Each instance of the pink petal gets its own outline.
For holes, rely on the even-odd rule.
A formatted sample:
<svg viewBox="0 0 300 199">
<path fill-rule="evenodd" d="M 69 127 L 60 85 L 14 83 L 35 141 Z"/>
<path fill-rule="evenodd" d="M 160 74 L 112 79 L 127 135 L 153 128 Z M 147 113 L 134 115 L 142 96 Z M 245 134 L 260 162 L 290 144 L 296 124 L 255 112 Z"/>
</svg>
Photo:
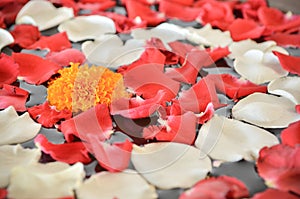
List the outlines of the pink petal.
<svg viewBox="0 0 300 199">
<path fill-rule="evenodd" d="M 290 124 L 287 128 L 282 131 L 280 136 L 281 136 L 282 143 L 293 147 L 300 143 L 300 121 L 297 121 L 297 122 Z"/>
<path fill-rule="evenodd" d="M 91 162 L 88 152 L 85 146 L 82 142 L 78 142 L 59 144 L 54 144 L 48 141 L 45 135 L 39 134 L 38 134 L 34 141 L 37 146 L 40 147 L 43 152 L 50 155 L 53 159 L 59 161 L 64 162 L 69 164 L 73 164 L 79 162 L 81 162 L 85 164 Z"/>
<path fill-rule="evenodd" d="M 283 68 L 291 73 L 295 74 L 300 75 L 300 67 L 298 67 L 300 64 L 300 57 L 291 56 L 280 53 L 281 52 L 274 51 L 273 53 L 277 56 L 279 60 L 281 65 Z"/>
<path fill-rule="evenodd" d="M 74 119 L 72 118 L 73 119 L 69 119 L 65 121 L 62 121 L 60 127 L 59 125 L 59 129 L 64 135 L 65 139 L 67 142 L 71 142 L 74 141 L 75 137 L 78 137 L 79 139 L 79 135 L 77 131 Z"/>
<path fill-rule="evenodd" d="M 288 199 L 298 199 L 299 197 L 288 192 L 283 191 L 274 189 L 268 189 L 263 192 L 258 193 L 253 196 L 252 199 L 273 199 L 277 198 Z"/>
<path fill-rule="evenodd" d="M 84 4 L 82 1 L 78 3 L 78 8 L 83 10 L 87 10 L 91 11 L 92 14 L 95 14 L 92 12 L 103 11 L 104 11 L 115 6 L 116 4 L 116 2 L 112 0 L 105 0 L 107 1 L 98 2 L 100 1 L 96 2 L 90 2 L 86 1 Z"/>
<path fill-rule="evenodd" d="M 3 53 L 1 53 L 0 58 L 0 88 L 2 88 L 3 84 L 10 84 L 16 81 L 17 77 L 19 73 L 19 66 L 14 61 L 11 57 Z"/>
<path fill-rule="evenodd" d="M 37 85 L 41 84 L 46 81 L 61 68 L 60 66 L 55 63 L 52 62 L 35 55 L 22 53 L 13 53 L 12 56 L 16 63 L 19 64 L 19 68 L 20 72 L 19 75 L 24 78 L 24 80 L 28 83 L 33 84 L 37 84 Z"/>
<path fill-rule="evenodd" d="M 5 84 L 3 84 L 3 88 L 0 91 L 0 109 L 4 109 L 10 106 L 12 106 L 14 107 L 16 111 L 25 111 L 26 109 L 25 104 L 29 94 L 26 90 L 24 90 L 18 87 Z"/>
<path fill-rule="evenodd" d="M 16 25 L 12 31 L 10 31 L 10 32 L 14 38 L 15 42 L 13 43 L 18 45 L 22 48 L 26 48 L 31 45 L 37 41 L 38 41 L 41 36 L 40 32 L 37 27 L 32 25 L 26 24 L 19 24 L 21 25 Z"/>
<path fill-rule="evenodd" d="M 51 52 L 47 54 L 46 59 L 53 62 L 58 64 L 60 66 L 66 66 L 70 65 L 70 62 L 76 63 L 80 63 L 81 64 L 85 62 L 86 60 L 86 59 L 83 53 L 80 51 L 76 49 L 66 49 L 59 52 Z"/>
<path fill-rule="evenodd" d="M 43 36 L 36 42 L 27 48 L 30 49 L 48 49 L 55 52 L 63 50 L 71 47 L 72 46 L 67 36 L 66 32 L 61 32 L 63 33 L 58 33 L 51 36 Z"/>
<path fill-rule="evenodd" d="M 198 123 L 203 124 L 212 118 L 214 114 L 214 108 L 212 103 L 209 103 L 206 108 L 205 110 L 198 119 Z"/>
<path fill-rule="evenodd" d="M 249 196 L 249 193 L 247 188 L 244 183 L 233 177 L 225 176 L 221 176 L 217 177 L 213 177 L 200 181 L 189 190 L 185 192 L 184 192 L 180 195 L 179 199 L 204 199 L 211 198 L 209 199 L 233 198 L 231 199 L 245 198 Z"/>
<path fill-rule="evenodd" d="M 72 117 L 72 113 L 70 111 L 66 110 L 58 111 L 49 106 L 49 104 L 50 103 L 46 102 L 44 104 L 28 108 L 28 112 L 33 119 L 34 119 L 45 127 L 49 128 L 52 127 L 58 122 L 64 119 L 64 120 L 69 119 Z"/>
<path fill-rule="evenodd" d="M 300 48 L 300 34 L 295 34 L 279 33 L 275 33 L 265 38 L 267 40 L 271 40 L 275 41 L 278 45 L 286 47 L 296 47 Z"/>
<path fill-rule="evenodd" d="M 261 37 L 263 33 L 265 28 L 261 26 L 260 26 L 253 21 L 252 20 L 240 19 L 236 19 L 228 28 L 231 34 L 231 36 L 234 41 L 238 41 L 248 39 L 255 39 Z"/>
</svg>

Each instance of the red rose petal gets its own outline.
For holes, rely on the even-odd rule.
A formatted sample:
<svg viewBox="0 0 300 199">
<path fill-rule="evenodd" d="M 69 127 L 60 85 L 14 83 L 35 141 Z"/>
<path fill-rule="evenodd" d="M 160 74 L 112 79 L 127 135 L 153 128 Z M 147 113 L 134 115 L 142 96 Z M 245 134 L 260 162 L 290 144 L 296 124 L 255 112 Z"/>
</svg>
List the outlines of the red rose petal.
<svg viewBox="0 0 300 199">
<path fill-rule="evenodd" d="M 10 32 L 14 38 L 14 44 L 16 44 L 20 46 L 22 48 L 26 48 L 28 47 L 37 41 L 38 41 L 41 36 L 40 32 L 38 29 L 38 27 L 32 25 L 26 24 L 19 24 L 21 25 L 16 25 L 12 31 L 10 31 Z"/>
<path fill-rule="evenodd" d="M 14 61 L 11 57 L 3 53 L 1 53 L 0 58 L 0 88 L 2 88 L 3 84 L 10 84 L 16 81 L 17 77 L 19 73 L 19 66 Z"/>
<path fill-rule="evenodd" d="M 116 4 L 116 2 L 112 0 L 105 0 L 107 1 L 98 2 L 100 1 L 96 2 L 87 2 L 83 3 L 82 1 L 77 4 L 79 9 L 86 10 L 92 11 L 91 12 L 91 14 L 95 14 L 94 12 L 100 11 L 104 11 L 115 6 Z"/>
<path fill-rule="evenodd" d="M 217 47 L 219 48 L 212 49 L 208 48 L 210 49 L 206 49 L 206 50 L 208 53 L 212 61 L 215 62 L 225 57 L 230 54 L 229 48 L 227 47 L 223 47 L 225 48 Z"/>
<path fill-rule="evenodd" d="M 75 137 L 75 136 L 79 138 L 79 135 L 77 131 L 74 119 L 72 118 L 73 119 L 69 119 L 60 123 L 62 124 L 59 126 L 59 130 L 64 134 L 65 139 L 67 142 L 71 142 L 74 141 Z"/>
<path fill-rule="evenodd" d="M 58 33 L 51 36 L 43 36 L 36 42 L 27 48 L 30 49 L 48 49 L 55 52 L 63 50 L 71 47 L 72 46 L 67 36 L 66 32 L 61 32 L 63 33 Z"/>
<path fill-rule="evenodd" d="M 211 198 L 209 199 L 233 198 L 231 199 L 245 198 L 249 196 L 249 193 L 247 188 L 244 183 L 233 177 L 225 176 L 221 176 L 217 177 L 213 177 L 200 181 L 189 190 L 185 192 L 184 192 L 180 195 L 179 199 L 204 199 Z"/>
<path fill-rule="evenodd" d="M 258 12 L 258 17 L 261 23 L 265 25 L 265 26 L 269 26 L 278 25 L 282 24 L 284 20 L 284 13 L 279 10 L 275 8 L 265 7 L 261 7 L 260 9 L 259 7 L 257 14 Z"/>
<path fill-rule="evenodd" d="M 14 23 L 17 15 L 18 13 L 27 2 L 28 0 L 19 1 L 21 0 L 17 1 L 10 1 L 4 2 L 1 6 L 0 18 L 3 17 L 6 25 L 6 27 L 8 27 Z"/>
<path fill-rule="evenodd" d="M 58 64 L 60 66 L 66 66 L 70 65 L 70 62 L 83 64 L 86 60 L 85 55 L 80 51 L 76 49 L 66 49 L 59 52 L 51 52 L 47 54 L 46 59 Z"/>
<path fill-rule="evenodd" d="M 48 154 L 55 160 L 67 163 L 69 164 L 73 164 L 77 162 L 81 162 L 85 164 L 91 162 L 91 158 L 89 157 L 88 152 L 85 146 L 82 142 L 67 143 L 61 144 L 54 144 L 48 141 L 45 135 L 39 134 L 38 134 L 36 138 L 34 140 L 35 144 L 39 146 L 44 153 Z"/>
<path fill-rule="evenodd" d="M 28 108 L 28 112 L 33 119 L 34 117 L 34 119 L 45 127 L 49 128 L 54 126 L 56 123 L 63 119 L 69 119 L 72 117 L 72 113 L 70 111 L 66 110 L 58 111 L 49 106 L 49 104 L 50 103 L 46 102 L 44 104 Z"/>
<path fill-rule="evenodd" d="M 14 107 L 16 111 L 25 111 L 26 109 L 25 103 L 29 95 L 29 93 L 25 90 L 22 89 L 18 87 L 5 84 L 3 84 L 3 88 L 0 91 L 0 109 L 4 109 L 10 106 L 12 106 Z"/>
<path fill-rule="evenodd" d="M 296 47 L 300 48 L 300 34 L 295 34 L 279 33 L 275 33 L 265 38 L 267 40 L 271 40 L 275 41 L 278 45 L 286 47 Z"/>
<path fill-rule="evenodd" d="M 2 188 L 0 190 L 0 198 L 4 199 L 5 198 L 6 198 L 8 193 L 6 189 Z"/>
<path fill-rule="evenodd" d="M 298 105 L 296 105 L 295 110 L 296 108 L 296 112 L 300 114 L 300 104 Z"/>
<path fill-rule="evenodd" d="M 300 120 L 289 125 L 288 128 L 287 128 L 282 131 L 280 136 L 281 136 L 282 143 L 293 147 L 300 143 Z"/>
<path fill-rule="evenodd" d="M 255 39 L 261 37 L 265 29 L 264 27 L 260 26 L 253 21 L 252 20 L 240 19 L 236 19 L 228 28 L 231 34 L 231 36 L 234 41 L 238 41 L 248 39 Z"/>
<path fill-rule="evenodd" d="M 251 198 L 254 199 L 273 199 L 277 198 L 288 199 L 299 199 L 299 197 L 288 192 L 283 191 L 274 189 L 268 189 L 264 191 L 256 194 Z"/>
<path fill-rule="evenodd" d="M 126 142 L 109 144 L 104 142 L 99 141 L 95 141 L 95 137 L 91 136 L 89 140 L 90 140 L 91 148 L 92 148 L 92 152 L 98 161 L 101 166 L 111 172 L 118 172 L 123 170 L 127 168 L 129 164 L 131 155 L 131 153 L 133 146 L 131 142 L 127 140 L 125 141 Z"/>
<path fill-rule="evenodd" d="M 295 74 L 300 75 L 300 66 L 299 68 L 300 62 L 300 57 L 291 56 L 280 53 L 281 52 L 274 51 L 273 53 L 277 56 L 279 60 L 281 65 L 283 68 L 291 73 Z"/>
<path fill-rule="evenodd" d="M 257 10 L 262 7 L 267 7 L 267 1 L 265 0 L 249 0 L 242 3 L 238 4 L 235 5 L 235 9 L 241 10 L 242 14 L 244 19 L 248 19 L 258 21 Z"/>
<path fill-rule="evenodd" d="M 22 53 L 13 53 L 12 56 L 16 63 L 19 64 L 19 68 L 20 72 L 19 75 L 28 83 L 32 84 L 36 84 L 38 85 L 46 81 L 61 68 L 60 66 L 55 63 L 52 62 L 35 55 Z"/>
<path fill-rule="evenodd" d="M 212 118 L 214 114 L 214 108 L 212 103 L 209 103 L 206 108 L 204 112 L 200 115 L 198 119 L 198 123 L 203 124 Z"/>
</svg>

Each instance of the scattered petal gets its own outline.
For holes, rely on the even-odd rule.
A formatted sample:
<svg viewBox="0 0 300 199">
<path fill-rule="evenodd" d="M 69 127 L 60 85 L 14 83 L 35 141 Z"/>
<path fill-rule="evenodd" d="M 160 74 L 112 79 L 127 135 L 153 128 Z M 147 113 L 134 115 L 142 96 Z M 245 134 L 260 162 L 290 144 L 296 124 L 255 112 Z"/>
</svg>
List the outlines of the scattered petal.
<svg viewBox="0 0 300 199">
<path fill-rule="evenodd" d="M 209 199 L 229 198 L 234 199 L 245 198 L 249 196 L 249 193 L 247 188 L 245 184 L 239 180 L 233 177 L 225 176 L 221 176 L 217 177 L 212 177 L 198 182 L 190 189 L 184 192 L 180 195 L 179 199 L 204 199 L 211 198 Z"/>
<path fill-rule="evenodd" d="M 287 55 L 280 52 L 274 52 L 274 53 L 278 58 L 282 67 L 286 70 L 290 72 L 291 73 L 295 74 L 300 75 L 300 70 L 298 66 L 299 66 L 300 62 L 300 57 L 292 56 Z"/>
<path fill-rule="evenodd" d="M 11 57 L 3 53 L 1 53 L 0 56 L 0 75 L 1 73 L 0 80 L 0 88 L 2 88 L 3 84 L 10 84 L 16 81 L 19 73 L 19 66 L 14 61 Z"/>
<path fill-rule="evenodd" d="M 79 16 L 67 21 L 66 21 L 58 26 L 58 31 L 61 32 L 66 32 L 68 36 L 68 37 L 71 41 L 76 42 L 85 40 L 90 39 L 95 39 L 100 36 L 107 33 L 115 33 L 116 31 L 115 25 L 112 19 L 111 19 L 107 17 L 95 15 L 92 15 L 88 16 Z"/>
<path fill-rule="evenodd" d="M 149 182 L 153 185 L 161 189 L 184 188 L 188 188 L 194 185 L 198 181 L 205 178 L 208 172 L 210 172 L 212 168 L 210 159 L 199 150 L 192 146 L 178 143 L 170 142 L 160 142 L 147 144 L 141 147 L 135 145 L 132 154 L 132 162 L 137 171 Z"/>
<path fill-rule="evenodd" d="M 295 34 L 279 33 L 275 33 L 265 38 L 267 40 L 272 40 L 276 42 L 277 42 L 277 44 L 281 46 L 288 47 L 300 48 L 300 34 Z"/>
<path fill-rule="evenodd" d="M 300 121 L 297 121 L 297 122 L 290 124 L 287 128 L 282 131 L 280 135 L 282 143 L 290 146 L 295 147 L 300 144 Z"/>
<path fill-rule="evenodd" d="M 10 174 L 11 170 L 12 169 L 17 166 L 21 166 L 30 164 L 38 162 L 41 156 L 41 151 L 38 149 L 27 149 L 23 148 L 19 145 L 3 145 L 5 146 L 0 146 L 0 159 L 1 163 L 0 168 L 0 188 L 2 188 L 6 187 L 9 183 Z"/>
<path fill-rule="evenodd" d="M 0 188 L 0 198 L 7 198 L 7 190 L 5 189 Z"/>
<path fill-rule="evenodd" d="M 86 61 L 86 59 L 83 53 L 80 51 L 76 49 L 66 49 L 59 52 L 51 52 L 46 55 L 46 59 L 53 62 L 58 64 L 60 66 L 66 66 L 70 65 L 70 62 L 82 64 Z"/>
<path fill-rule="evenodd" d="M 0 50 L 4 47 L 8 45 L 13 43 L 14 42 L 14 38 L 7 30 L 0 28 Z"/>
<path fill-rule="evenodd" d="M 255 39 L 261 37 L 265 29 L 263 26 L 260 26 L 255 22 L 251 20 L 243 19 L 236 19 L 236 20 L 232 22 L 232 23 L 228 28 L 231 34 L 231 36 L 234 41 L 238 41 L 246 39 Z"/>
<path fill-rule="evenodd" d="M 13 106 L 16 111 L 20 111 L 22 112 L 26 110 L 25 104 L 29 94 L 27 91 L 22 89 L 18 87 L 5 84 L 2 84 L 3 88 L 0 91 L 0 109 L 4 109 L 10 106 Z"/>
<path fill-rule="evenodd" d="M 281 77 L 286 76 L 288 75 L 288 71 L 284 70 L 281 65 L 277 57 L 271 52 L 265 52 L 258 50 L 250 50 L 241 56 L 236 58 L 233 64 L 234 64 L 234 68 L 236 71 L 238 73 L 243 77 L 253 82 L 253 83 L 260 84 L 268 82 Z"/>
<path fill-rule="evenodd" d="M 73 11 L 71 8 L 64 7 L 56 8 L 51 2 L 45 1 L 29 1 L 19 12 L 16 18 L 16 24 L 29 23 L 38 27 L 40 31 L 42 31 L 53 27 L 73 17 L 74 16 Z"/>
<path fill-rule="evenodd" d="M 288 99 L 271 95 L 260 93 L 254 93 L 241 100 L 233 107 L 232 112 L 233 117 L 239 120 L 242 120 L 261 127 L 268 128 L 283 128 L 287 127 L 291 123 L 300 120 L 300 115 L 296 113 L 295 108 L 295 104 Z"/>
<path fill-rule="evenodd" d="M 293 199 L 298 199 L 299 197 L 288 192 L 275 189 L 268 189 L 262 192 L 257 193 L 251 198 L 254 199 L 272 199 L 276 198 Z"/>
<path fill-rule="evenodd" d="M 251 125 L 233 119 L 229 119 L 225 117 L 216 115 L 201 127 L 197 138 L 195 142 L 195 146 L 212 158 L 219 160 L 234 162 L 244 159 L 250 161 L 257 160 L 260 149 L 266 146 L 272 146 L 279 143 L 278 139 L 273 135 L 267 131 Z"/>
<path fill-rule="evenodd" d="M 29 24 L 22 24 L 14 26 L 14 28 L 11 32 L 11 33 L 14 38 L 14 45 L 17 45 L 21 47 L 22 48 L 26 48 L 31 45 L 37 41 L 38 41 L 41 36 L 41 34 L 37 27 Z"/>
<path fill-rule="evenodd" d="M 141 199 L 139 198 L 148 199 L 154 199 L 158 197 L 156 192 L 154 186 L 149 185 L 136 171 L 132 170 L 125 170 L 125 171 L 117 173 L 101 172 L 94 175 L 83 183 L 80 187 L 75 190 L 79 199 L 84 198 L 94 199 L 101 198 L 121 198 L 125 196 L 132 199 Z"/>
<path fill-rule="evenodd" d="M 65 163 L 57 162 L 51 162 L 53 163 L 41 164 L 30 164 L 32 165 L 14 167 L 11 172 L 10 183 L 8 187 L 8 198 L 56 198 L 69 197 L 74 196 L 74 189 L 80 186 L 85 175 L 84 169 L 82 163 L 77 163 L 71 166 Z M 23 180 L 26 179 L 26 182 Z"/>
<path fill-rule="evenodd" d="M 200 113 L 201 114 L 196 115 L 198 119 L 198 123 L 203 124 L 208 121 L 213 117 L 214 113 L 214 108 L 212 103 L 209 103 L 206 108 L 205 111 Z"/>
</svg>

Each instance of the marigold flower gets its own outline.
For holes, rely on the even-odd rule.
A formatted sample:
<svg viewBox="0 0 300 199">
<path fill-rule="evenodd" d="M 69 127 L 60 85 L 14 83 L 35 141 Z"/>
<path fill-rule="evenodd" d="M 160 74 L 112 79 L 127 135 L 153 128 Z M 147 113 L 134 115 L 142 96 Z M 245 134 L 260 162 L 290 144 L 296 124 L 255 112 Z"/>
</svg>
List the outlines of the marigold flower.
<svg viewBox="0 0 300 199">
<path fill-rule="evenodd" d="M 129 94 L 125 91 L 125 87 L 123 83 L 123 76 L 119 73 L 115 73 L 107 68 L 100 66 L 90 66 L 86 65 L 82 66 L 78 63 L 71 63 L 71 67 L 61 69 L 57 72 L 61 75 L 57 78 L 49 82 L 48 89 L 48 94 L 47 98 L 50 104 L 54 106 L 59 110 L 67 109 L 76 112 L 84 111 L 98 104 L 104 104 L 109 105 L 113 100 L 118 99 L 124 97 L 128 97 Z"/>
</svg>

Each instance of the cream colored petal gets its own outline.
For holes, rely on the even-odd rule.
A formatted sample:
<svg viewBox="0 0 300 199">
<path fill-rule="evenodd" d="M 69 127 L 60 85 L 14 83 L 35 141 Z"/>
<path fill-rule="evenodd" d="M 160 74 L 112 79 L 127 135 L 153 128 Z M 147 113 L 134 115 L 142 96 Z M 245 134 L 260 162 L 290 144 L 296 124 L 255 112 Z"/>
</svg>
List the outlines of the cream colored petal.
<svg viewBox="0 0 300 199">
<path fill-rule="evenodd" d="M 234 67 L 234 68 L 238 74 L 239 74 L 244 78 L 249 80 L 257 84 L 260 84 L 268 82 L 281 77 L 286 76 L 288 75 L 288 71 L 287 71 L 282 68 L 278 59 L 272 52 L 264 52 L 260 50 L 256 50 L 254 49 L 248 51 L 244 54 L 243 55 L 236 58 L 233 63 Z"/>
<path fill-rule="evenodd" d="M 32 0 L 27 3 L 19 12 L 16 18 L 16 24 L 29 23 L 37 26 L 39 29 L 41 31 L 54 27 L 67 20 L 73 17 L 74 16 L 73 9 L 71 8 L 63 7 L 57 8 L 50 2 L 42 0 Z"/>
<path fill-rule="evenodd" d="M 104 35 L 93 41 L 87 41 L 82 44 L 82 51 L 86 57 L 89 62 L 96 65 L 102 65 L 114 69 L 122 65 L 127 65 L 139 59 L 145 49 L 144 41 L 133 39 L 128 40 L 124 45 L 122 41 L 117 35 Z"/>
<path fill-rule="evenodd" d="M 41 125 L 33 121 L 30 116 L 28 112 L 25 113 L 20 116 L 19 117 L 15 109 L 11 106 L 1 111 L 0 112 L 0 147 L 1 145 L 12 144 L 21 143 L 29 140 L 35 137 L 38 133 L 41 127 Z"/>
<path fill-rule="evenodd" d="M 84 169 L 82 163 L 77 163 L 71 166 L 65 163 L 57 162 L 51 162 L 53 163 L 42 164 L 38 163 L 25 166 L 19 166 L 12 169 L 11 174 L 10 183 L 8 189 L 8 198 L 22 199 L 35 198 L 58 198 L 74 196 L 74 190 L 80 186 L 85 175 Z"/>
<path fill-rule="evenodd" d="M 107 17 L 96 15 L 91 15 L 89 16 L 79 16 L 67 21 L 66 21 L 58 26 L 58 31 L 61 32 L 67 32 L 68 37 L 71 41 L 76 42 L 85 40 L 90 39 L 95 39 L 100 36 L 107 33 L 115 33 L 116 31 L 115 25 L 112 19 L 111 19 Z"/>
<path fill-rule="evenodd" d="M 0 146 L 0 163 L 1 161 L 0 168 L 0 188 L 2 188 L 6 187 L 9 183 L 9 176 L 10 178 L 11 169 L 17 166 L 21 166 L 39 162 L 39 160 L 41 155 L 41 151 L 38 149 L 24 149 L 22 146 L 18 145 L 3 145 L 5 146 Z"/>
<path fill-rule="evenodd" d="M 148 184 L 146 180 L 139 175 L 136 171 L 132 170 L 125 170 L 122 172 L 115 173 L 105 172 L 101 172 L 92 176 L 83 183 L 76 191 L 78 199 L 100 199 L 98 198 L 105 199 L 119 198 L 138 199 L 154 199 L 158 197 L 154 186 Z"/>
<path fill-rule="evenodd" d="M 255 161 L 258 157 L 260 149 L 266 146 L 271 146 L 279 143 L 279 142 L 276 136 L 267 131 L 255 126 L 247 124 L 237 120 L 231 119 L 221 116 L 216 115 L 202 126 L 200 130 L 197 138 L 195 142 L 196 147 L 207 154 L 212 158 L 217 160 L 234 162 L 243 159 L 250 161 Z"/>
<path fill-rule="evenodd" d="M 294 77 L 284 77 L 271 81 L 268 85 L 268 92 L 273 94 L 283 96 L 289 99 L 296 104 L 300 104 L 300 89 L 299 91 L 300 85 L 300 77 L 296 76 L 292 76 Z"/>
<path fill-rule="evenodd" d="M 0 50 L 4 47 L 13 43 L 14 42 L 14 38 L 13 37 L 7 30 L 0 28 Z"/>
<path fill-rule="evenodd" d="M 155 143 L 147 144 L 141 147 L 135 145 L 132 154 L 132 162 L 137 171 L 148 181 L 153 185 L 161 189 L 170 189 L 179 187 L 182 188 L 189 188 L 198 181 L 205 178 L 207 174 L 212 168 L 211 164 L 211 160 L 198 149 L 192 146 L 178 143 L 168 142 L 160 143 Z"/>
<path fill-rule="evenodd" d="M 283 128 L 287 127 L 291 123 L 300 120 L 300 114 L 297 114 L 295 110 L 295 104 L 287 98 L 261 93 L 254 93 L 241 100 L 234 106 L 232 110 L 232 114 L 235 119 L 242 120 L 261 127 L 268 128 Z"/>
</svg>

